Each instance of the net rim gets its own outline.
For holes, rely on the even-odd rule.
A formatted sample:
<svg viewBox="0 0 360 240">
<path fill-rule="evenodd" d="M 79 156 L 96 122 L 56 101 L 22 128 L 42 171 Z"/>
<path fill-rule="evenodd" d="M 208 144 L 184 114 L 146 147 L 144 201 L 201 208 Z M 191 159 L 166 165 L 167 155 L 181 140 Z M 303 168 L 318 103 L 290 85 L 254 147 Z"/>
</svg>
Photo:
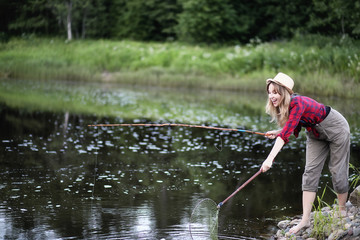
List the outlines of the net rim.
<svg viewBox="0 0 360 240">
<path fill-rule="evenodd" d="M 203 202 L 208 201 L 212 204 L 217 208 L 217 215 L 220 209 L 216 206 L 218 206 L 215 201 L 209 198 L 204 198 L 199 201 L 198 202 L 195 206 L 195 207 L 192 212 L 190 218 L 189 224 L 189 228 L 191 239 L 196 239 L 193 237 L 192 226 L 191 228 L 192 224 L 191 218 L 192 220 L 194 213 L 196 213 Z"/>
</svg>

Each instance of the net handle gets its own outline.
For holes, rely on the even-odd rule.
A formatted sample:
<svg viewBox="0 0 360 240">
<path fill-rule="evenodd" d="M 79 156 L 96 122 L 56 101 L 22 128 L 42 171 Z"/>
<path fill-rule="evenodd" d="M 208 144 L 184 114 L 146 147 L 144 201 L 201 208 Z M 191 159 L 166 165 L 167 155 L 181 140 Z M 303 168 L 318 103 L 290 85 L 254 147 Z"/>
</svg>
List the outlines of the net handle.
<svg viewBox="0 0 360 240">
<path fill-rule="evenodd" d="M 217 207 L 219 208 L 224 204 L 237 193 L 242 189 L 255 178 L 260 174 L 262 173 L 262 169 L 260 167 L 260 170 L 256 173 L 244 183 L 229 196 L 226 199 L 219 203 Z"/>
</svg>

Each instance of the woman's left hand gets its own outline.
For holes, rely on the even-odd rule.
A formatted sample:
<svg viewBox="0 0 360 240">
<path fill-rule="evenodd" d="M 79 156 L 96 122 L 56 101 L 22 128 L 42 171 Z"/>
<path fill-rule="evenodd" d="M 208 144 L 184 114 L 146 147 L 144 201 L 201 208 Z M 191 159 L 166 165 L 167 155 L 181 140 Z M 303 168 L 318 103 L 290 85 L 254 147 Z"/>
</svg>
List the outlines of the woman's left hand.
<svg viewBox="0 0 360 240">
<path fill-rule="evenodd" d="M 272 130 L 274 131 L 269 131 L 265 133 L 265 137 L 269 138 L 270 139 L 275 139 L 278 135 L 279 133 L 280 135 L 281 130 Z"/>
</svg>

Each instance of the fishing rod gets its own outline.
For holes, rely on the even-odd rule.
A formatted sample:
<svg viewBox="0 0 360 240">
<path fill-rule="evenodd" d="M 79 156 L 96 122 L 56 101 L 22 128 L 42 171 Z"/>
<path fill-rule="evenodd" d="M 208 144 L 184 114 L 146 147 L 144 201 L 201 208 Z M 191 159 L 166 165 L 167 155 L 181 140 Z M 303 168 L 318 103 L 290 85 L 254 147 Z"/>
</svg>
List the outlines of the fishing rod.
<svg viewBox="0 0 360 240">
<path fill-rule="evenodd" d="M 263 133 L 249 130 L 238 129 L 228 128 L 223 128 L 207 126 L 199 125 L 181 124 L 165 123 L 159 124 L 155 124 L 149 123 L 151 124 L 101 124 L 87 125 L 90 127 L 129 127 L 136 126 L 155 127 L 167 127 L 165 126 L 174 127 L 184 127 L 199 128 L 215 130 L 228 131 L 232 131 L 243 132 L 248 133 L 261 135 L 265 136 L 266 134 L 267 133 Z"/>
</svg>

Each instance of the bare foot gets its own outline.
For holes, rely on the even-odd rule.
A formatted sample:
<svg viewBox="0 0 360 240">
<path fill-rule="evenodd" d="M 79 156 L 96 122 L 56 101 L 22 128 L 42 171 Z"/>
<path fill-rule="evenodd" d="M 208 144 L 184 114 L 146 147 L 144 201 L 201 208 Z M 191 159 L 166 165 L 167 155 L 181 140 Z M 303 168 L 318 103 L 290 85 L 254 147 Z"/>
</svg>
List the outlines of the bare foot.
<svg viewBox="0 0 360 240">
<path fill-rule="evenodd" d="M 289 232 L 291 234 L 295 234 L 300 230 L 303 228 L 308 227 L 310 226 L 310 222 L 308 221 L 301 221 L 300 223 L 290 229 Z"/>
<path fill-rule="evenodd" d="M 347 216 L 347 211 L 345 210 L 338 210 L 340 211 L 336 210 L 334 213 L 334 217 L 337 218 L 346 218 Z"/>
</svg>

